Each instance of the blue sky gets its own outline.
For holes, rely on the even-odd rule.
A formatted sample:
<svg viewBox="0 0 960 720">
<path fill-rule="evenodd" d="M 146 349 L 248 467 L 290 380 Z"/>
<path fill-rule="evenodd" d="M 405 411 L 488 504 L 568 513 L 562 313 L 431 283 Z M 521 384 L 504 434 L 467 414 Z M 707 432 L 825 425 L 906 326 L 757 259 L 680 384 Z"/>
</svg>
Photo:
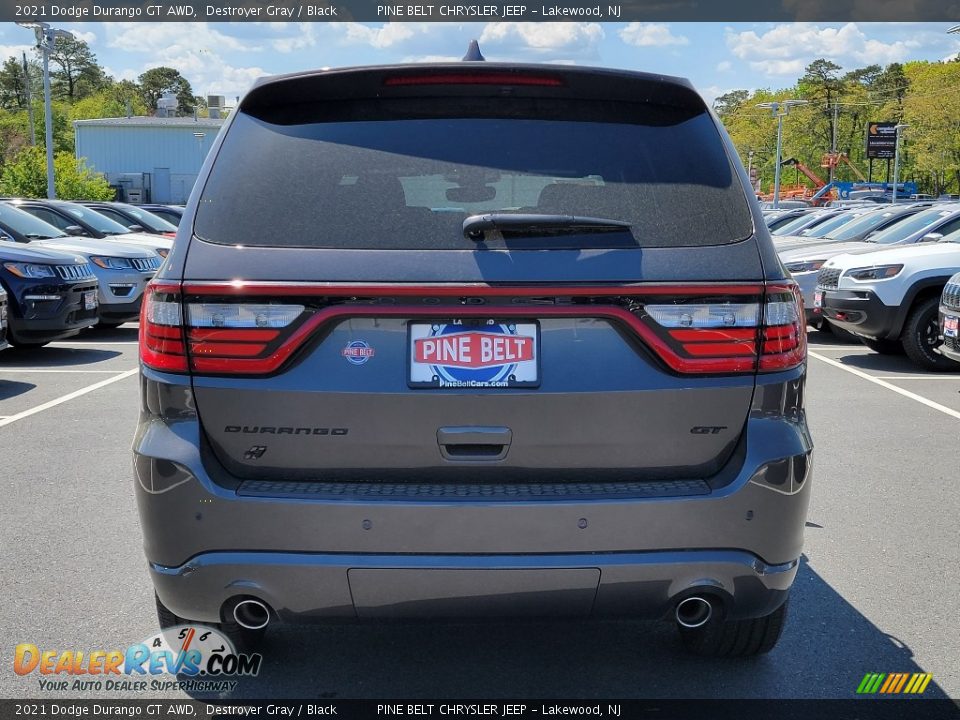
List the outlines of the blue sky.
<svg viewBox="0 0 960 720">
<path fill-rule="evenodd" d="M 643 70 L 689 77 L 707 99 L 732 89 L 789 86 L 811 60 L 825 56 L 845 68 L 921 59 L 939 61 L 960 53 L 960 35 L 946 35 L 947 24 L 931 23 L 629 23 L 303 23 L 192 23 L 77 23 L 60 25 L 88 41 L 100 61 L 114 77 L 133 79 L 148 68 L 166 64 L 179 70 L 191 83 L 197 94 L 226 94 L 230 106 L 257 76 L 319 67 L 461 58 L 471 38 L 479 38 L 482 50 L 489 60 L 572 63 Z M 0 25 L 0 58 L 31 48 L 30 32 L 10 23 Z"/>
</svg>

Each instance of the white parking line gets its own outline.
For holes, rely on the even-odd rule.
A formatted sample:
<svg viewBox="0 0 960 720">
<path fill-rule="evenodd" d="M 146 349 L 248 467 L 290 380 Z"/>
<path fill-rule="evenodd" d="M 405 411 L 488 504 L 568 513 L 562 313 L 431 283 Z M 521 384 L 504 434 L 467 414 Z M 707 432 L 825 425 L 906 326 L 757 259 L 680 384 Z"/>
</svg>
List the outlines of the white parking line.
<svg viewBox="0 0 960 720">
<path fill-rule="evenodd" d="M 23 374 L 46 373 L 92 374 L 116 374 L 123 371 L 115 370 L 96 370 L 90 369 L 86 370 L 68 369 L 43 369 L 21 368 L 7 368 L 0 366 L 0 376 L 7 374 Z"/>
<path fill-rule="evenodd" d="M 885 380 L 894 380 L 898 381 L 905 380 L 923 380 L 946 381 L 955 380 L 960 381 L 960 375 L 952 374 L 941 374 L 939 375 L 917 375 L 895 376 L 874 376 L 878 379 Z"/>
<path fill-rule="evenodd" d="M 954 418 L 960 420 L 960 412 L 935 402 L 924 397 L 899 387 L 830 358 L 823 356 L 816 352 L 808 351 L 809 355 L 822 361 L 882 387 L 886 388 Z"/>
<path fill-rule="evenodd" d="M 138 345 L 139 341 L 80 341 L 74 342 L 64 341 L 62 342 L 52 342 L 48 344 L 48 346 L 55 347 L 81 347 L 86 346 L 97 347 L 105 345 Z"/>
<path fill-rule="evenodd" d="M 0 422 L 0 427 L 3 427 L 51 408 L 131 376 L 137 373 L 138 369 L 133 369 L 117 374 L 114 376 L 55 399 L 14 415 L 3 418 Z"/>
</svg>

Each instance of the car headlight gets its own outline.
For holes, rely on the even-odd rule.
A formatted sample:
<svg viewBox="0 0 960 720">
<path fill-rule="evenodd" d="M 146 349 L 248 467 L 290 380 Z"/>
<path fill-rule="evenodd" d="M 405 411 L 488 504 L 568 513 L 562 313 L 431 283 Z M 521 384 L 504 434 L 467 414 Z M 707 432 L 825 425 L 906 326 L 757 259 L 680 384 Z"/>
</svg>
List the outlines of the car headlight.
<svg viewBox="0 0 960 720">
<path fill-rule="evenodd" d="M 169 250 L 164 248 L 157 248 L 156 251 L 162 258 L 166 258 L 169 254 Z"/>
<path fill-rule="evenodd" d="M 18 277 L 31 279 L 52 278 L 57 276 L 52 265 L 9 262 L 4 264 L 4 267 Z"/>
<path fill-rule="evenodd" d="M 818 259 L 816 260 L 791 262 L 785 264 L 786 269 L 792 273 L 802 273 L 818 271 L 823 266 L 827 259 Z"/>
<path fill-rule="evenodd" d="M 901 264 L 891 264 L 871 267 L 857 268 L 847 271 L 846 276 L 858 281 L 865 281 L 889 279 L 900 273 L 904 266 Z"/>
<path fill-rule="evenodd" d="M 90 260 L 99 267 L 105 269 L 111 269 L 122 270 L 131 269 L 134 267 L 132 262 L 126 258 L 106 256 L 90 256 Z"/>
</svg>

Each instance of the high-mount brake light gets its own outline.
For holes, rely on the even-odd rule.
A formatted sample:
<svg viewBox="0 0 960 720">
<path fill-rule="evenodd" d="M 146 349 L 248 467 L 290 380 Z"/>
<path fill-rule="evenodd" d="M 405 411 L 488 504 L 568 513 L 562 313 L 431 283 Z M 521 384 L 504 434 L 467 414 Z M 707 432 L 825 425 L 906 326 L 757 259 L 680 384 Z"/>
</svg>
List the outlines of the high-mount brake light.
<svg viewBox="0 0 960 720">
<path fill-rule="evenodd" d="M 445 73 L 390 76 L 384 79 L 383 84 L 388 87 L 407 86 L 443 85 L 500 85 L 561 87 L 564 83 L 559 78 L 548 76 L 507 73 L 475 72 L 458 72 L 456 73 Z"/>
</svg>

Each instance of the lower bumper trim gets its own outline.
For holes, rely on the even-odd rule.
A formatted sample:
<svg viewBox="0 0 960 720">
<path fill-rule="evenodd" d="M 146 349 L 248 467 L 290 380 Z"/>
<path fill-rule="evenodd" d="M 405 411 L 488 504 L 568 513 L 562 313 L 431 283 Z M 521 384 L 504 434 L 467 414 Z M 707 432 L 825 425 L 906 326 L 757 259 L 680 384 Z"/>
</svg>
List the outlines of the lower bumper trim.
<svg viewBox="0 0 960 720">
<path fill-rule="evenodd" d="M 582 554 L 530 555 L 407 555 L 228 552 L 203 553 L 177 568 L 150 563 L 151 574 L 159 599 L 176 614 L 195 621 L 218 622 L 225 602 L 239 595 L 258 598 L 276 610 L 281 619 L 300 622 L 346 620 L 370 617 L 473 617 L 491 614 L 482 608 L 496 607 L 496 616 L 524 616 L 667 617 L 678 599 L 694 591 L 711 593 L 721 601 L 726 618 L 739 619 L 769 614 L 784 601 L 798 569 L 798 560 L 774 566 L 743 550 L 693 550 Z"/>
</svg>

